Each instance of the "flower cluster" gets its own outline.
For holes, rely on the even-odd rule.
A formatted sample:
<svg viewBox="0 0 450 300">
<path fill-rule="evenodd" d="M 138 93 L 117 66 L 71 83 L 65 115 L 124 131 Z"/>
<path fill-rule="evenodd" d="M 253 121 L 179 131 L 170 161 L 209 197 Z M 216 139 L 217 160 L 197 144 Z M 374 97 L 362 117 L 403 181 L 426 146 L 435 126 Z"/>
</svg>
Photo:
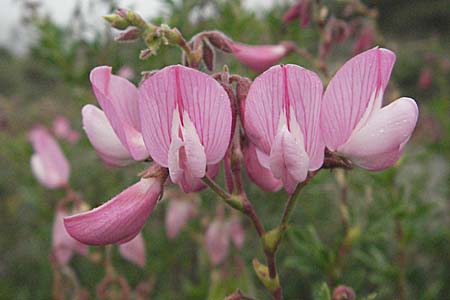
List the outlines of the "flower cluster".
<svg viewBox="0 0 450 300">
<path fill-rule="evenodd" d="M 93 69 L 90 78 L 94 92 L 102 110 L 92 105 L 85 106 L 82 111 L 84 128 L 93 146 L 102 160 L 110 165 L 124 166 L 137 161 L 152 161 L 151 165 L 139 181 L 112 199 L 94 210 L 65 218 L 65 226 L 72 236 L 83 243 L 94 245 L 121 243 L 131 240 L 139 233 L 161 196 L 165 182 L 177 184 L 185 193 L 198 191 L 205 187 L 201 179 L 214 176 L 218 173 L 221 161 L 227 156 L 236 126 L 241 126 L 244 161 L 250 178 L 265 191 L 275 191 L 283 186 L 288 193 L 293 193 L 297 185 L 307 179 L 308 173 L 322 168 L 326 155 L 337 157 L 368 170 L 379 170 L 392 166 L 399 158 L 417 122 L 418 110 L 415 101 L 409 98 L 401 98 L 382 108 L 383 97 L 395 60 L 395 54 L 386 49 L 374 48 L 352 58 L 339 69 L 325 90 L 318 75 L 297 65 L 275 65 L 257 77 L 246 92 L 247 96 L 236 106 L 227 90 L 209 75 L 181 65 L 169 66 L 153 73 L 137 87 L 124 78 L 111 74 L 111 68 L 104 66 Z"/>
</svg>

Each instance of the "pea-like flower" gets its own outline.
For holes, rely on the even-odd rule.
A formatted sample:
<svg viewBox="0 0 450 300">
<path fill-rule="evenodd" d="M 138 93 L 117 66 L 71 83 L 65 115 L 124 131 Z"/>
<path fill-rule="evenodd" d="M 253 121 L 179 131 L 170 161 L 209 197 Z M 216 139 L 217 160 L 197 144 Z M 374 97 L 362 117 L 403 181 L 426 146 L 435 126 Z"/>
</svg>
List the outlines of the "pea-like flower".
<svg viewBox="0 0 450 300">
<path fill-rule="evenodd" d="M 369 170 L 380 170 L 392 166 L 399 158 L 416 125 L 418 116 L 418 107 L 413 99 L 404 97 L 394 101 L 388 105 L 382 108 L 383 95 L 389 79 L 395 60 L 395 54 L 389 50 L 380 48 L 373 48 L 352 58 L 341 67 L 329 83 L 322 102 L 321 129 L 327 148 L 350 160 L 356 165 Z"/>
<path fill-rule="evenodd" d="M 144 81 L 139 88 L 140 96 L 140 111 L 142 134 L 149 153 L 153 160 L 161 166 L 168 168 L 172 182 L 179 184 L 184 192 L 198 191 L 198 183 L 205 175 L 208 168 L 213 168 L 222 160 L 229 145 L 232 119 L 230 100 L 224 89 L 216 81 L 206 74 L 180 65 L 166 67 Z"/>
<path fill-rule="evenodd" d="M 298 66 L 290 65 L 279 65 L 272 67 L 255 79 L 249 91 L 245 105 L 245 119 L 244 126 L 249 139 L 256 147 L 256 154 L 261 165 L 267 169 L 270 169 L 274 177 L 282 181 L 288 193 L 292 193 L 298 183 L 305 180 L 309 171 L 316 170 L 322 166 L 324 155 L 324 146 L 320 132 L 319 123 L 323 87 L 319 77 L 314 73 Z"/>
</svg>

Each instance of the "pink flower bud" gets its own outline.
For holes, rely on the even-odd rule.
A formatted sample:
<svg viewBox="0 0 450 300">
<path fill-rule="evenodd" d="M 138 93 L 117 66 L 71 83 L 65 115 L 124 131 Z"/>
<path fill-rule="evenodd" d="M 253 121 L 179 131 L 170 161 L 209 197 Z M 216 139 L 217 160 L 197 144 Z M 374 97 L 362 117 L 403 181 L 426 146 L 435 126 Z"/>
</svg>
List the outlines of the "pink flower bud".
<svg viewBox="0 0 450 300">
<path fill-rule="evenodd" d="M 418 81 L 418 85 L 419 89 L 423 90 L 427 90 L 432 85 L 432 81 L 433 77 L 432 72 L 430 68 L 425 68 L 421 70 L 420 76 Z"/>
<path fill-rule="evenodd" d="M 142 233 L 140 233 L 130 241 L 119 245 L 119 252 L 123 258 L 136 265 L 144 269 L 146 260 L 145 243 L 143 238 Z"/>
<path fill-rule="evenodd" d="M 125 65 L 118 70 L 117 75 L 126 79 L 130 80 L 134 78 L 135 77 L 135 73 L 133 69 L 129 66 Z"/>
<path fill-rule="evenodd" d="M 135 27 L 129 27 L 129 28 L 120 33 L 115 39 L 116 41 L 125 42 L 129 42 L 134 41 L 140 38 L 141 34 L 141 30 L 139 28 Z M 126 76 L 121 76 L 124 77 Z"/>
<path fill-rule="evenodd" d="M 269 68 L 273 65 L 278 63 L 281 59 L 288 55 L 293 49 L 293 45 L 290 43 L 281 43 L 277 45 L 248 45 L 240 43 L 232 43 L 232 53 L 239 62 L 253 70 L 257 72 L 262 72 Z"/>
<path fill-rule="evenodd" d="M 86 256 L 88 252 L 87 246 L 77 241 L 70 236 L 65 229 L 63 219 L 69 215 L 65 209 L 60 208 L 56 210 L 55 218 L 53 226 L 52 241 L 52 248 L 53 254 L 56 260 L 59 264 L 64 265 L 68 263 L 75 252 Z"/>
<path fill-rule="evenodd" d="M 226 223 L 220 218 L 215 218 L 209 225 L 205 234 L 205 245 L 207 253 L 208 254 L 213 265 L 217 265 L 221 263 L 225 259 L 228 254 L 229 250 L 229 236 L 230 232 L 228 227 Z"/>
<path fill-rule="evenodd" d="M 360 53 L 368 49 L 373 45 L 375 38 L 375 29 L 371 26 L 364 26 L 359 33 L 359 35 L 354 45 L 353 49 L 353 53 L 356 54 Z"/>
<path fill-rule="evenodd" d="M 295 20 L 300 17 L 300 13 L 302 4 L 303 1 L 301 0 L 299 1 L 298 1 L 288 9 L 285 13 L 282 18 L 282 20 L 284 23 L 288 23 Z"/>
<path fill-rule="evenodd" d="M 220 50 L 227 53 L 232 53 L 233 51 L 233 41 L 221 32 L 217 31 L 212 31 L 207 34 L 208 39 L 211 44 L 211 45 Z"/>
<path fill-rule="evenodd" d="M 186 225 L 188 221 L 196 215 L 196 208 L 195 199 L 191 199 L 171 198 L 169 202 L 166 213 L 165 219 L 165 223 L 167 236 L 171 239 L 175 238 L 179 233 Z M 186 194 L 185 198 L 189 197 Z"/>
<path fill-rule="evenodd" d="M 57 188 L 64 186 L 68 181 L 70 170 L 70 166 L 60 147 L 48 131 L 48 130 L 43 127 L 36 127 L 30 131 L 29 138 L 35 151 L 31 158 L 31 165 L 32 171 L 35 176 L 42 185 L 50 189 Z"/>
<path fill-rule="evenodd" d="M 234 245 L 237 249 L 241 249 L 242 248 L 245 241 L 245 232 L 242 226 L 240 219 L 237 217 L 232 217 L 229 224 L 229 228 L 231 239 Z"/>
<path fill-rule="evenodd" d="M 76 131 L 72 129 L 69 121 L 66 117 L 62 116 L 59 116 L 54 119 L 52 126 L 53 131 L 56 137 L 67 140 L 71 143 L 74 143 L 78 141 L 80 137 L 80 134 Z"/>
<path fill-rule="evenodd" d="M 209 71 L 215 70 L 214 69 L 215 55 L 214 51 L 208 42 L 204 42 L 203 45 L 203 56 L 202 58 L 205 65 Z"/>
</svg>

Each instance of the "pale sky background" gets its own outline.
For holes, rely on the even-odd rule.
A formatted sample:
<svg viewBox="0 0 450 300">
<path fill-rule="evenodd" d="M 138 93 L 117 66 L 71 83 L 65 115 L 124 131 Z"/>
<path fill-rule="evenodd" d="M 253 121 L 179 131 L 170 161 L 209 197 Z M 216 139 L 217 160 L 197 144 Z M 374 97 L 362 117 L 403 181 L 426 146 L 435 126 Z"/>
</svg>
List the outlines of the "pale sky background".
<svg viewBox="0 0 450 300">
<path fill-rule="evenodd" d="M 41 10 L 48 14 L 58 23 L 63 24 L 67 23 L 74 8 L 77 2 L 81 2 L 83 11 L 91 23 L 103 26 L 102 16 L 108 13 L 106 6 L 102 4 L 102 1 L 86 0 L 41 0 Z M 22 1 L 14 0 L 0 0 L 0 46 L 6 46 L 17 51 L 22 51 L 26 42 L 27 38 L 23 33 L 18 26 L 21 14 Z M 120 0 L 118 2 L 122 8 L 132 8 L 138 12 L 143 16 L 147 17 L 151 17 L 163 12 L 163 8 L 160 0 Z M 255 10 L 263 10 L 268 8 L 277 0 L 244 0 L 245 7 Z"/>
</svg>

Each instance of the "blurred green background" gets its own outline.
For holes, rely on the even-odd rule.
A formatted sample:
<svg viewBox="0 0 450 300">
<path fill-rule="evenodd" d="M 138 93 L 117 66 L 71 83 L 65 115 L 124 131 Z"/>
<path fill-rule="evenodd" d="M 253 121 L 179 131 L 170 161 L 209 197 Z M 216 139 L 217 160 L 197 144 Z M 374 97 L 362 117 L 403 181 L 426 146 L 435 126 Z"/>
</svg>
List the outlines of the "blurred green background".
<svg viewBox="0 0 450 300">
<path fill-rule="evenodd" d="M 349 186 L 350 222 L 354 235 L 341 267 L 337 272 L 336 257 L 343 238 L 338 205 L 338 188 L 333 172 L 324 171 L 305 189 L 298 202 L 287 239 L 283 243 L 278 254 L 285 299 L 323 299 L 322 283 L 348 285 L 354 289 L 358 299 L 448 299 L 450 292 L 450 70 L 450 10 L 447 0 L 405 1 L 366 1 L 367 5 L 378 9 L 376 44 L 394 50 L 398 57 L 384 102 L 403 96 L 415 98 L 420 108 L 419 124 L 401 162 L 391 169 L 374 173 L 356 169 L 348 173 Z M 34 37 L 24 54 L 19 55 L 4 47 L 0 52 L 0 299 L 35 300 L 51 300 L 52 270 L 48 259 L 51 247 L 51 229 L 55 204 L 64 194 L 59 191 L 50 191 L 40 186 L 31 173 L 29 163 L 32 150 L 25 134 L 37 122 L 49 126 L 56 115 L 68 116 L 76 130 L 82 132 L 80 111 L 83 104 L 96 103 L 89 84 L 88 73 L 96 65 L 112 65 L 115 71 L 126 64 L 138 73 L 180 62 L 180 50 L 175 48 L 163 48 L 157 56 L 144 61 L 139 60 L 138 55 L 143 43 L 119 44 L 113 41 L 114 32 L 105 24 L 92 29 L 96 35 L 86 40 L 81 33 L 90 25 L 82 14 L 75 13 L 69 25 L 59 25 L 37 11 L 23 6 L 24 22 L 16 25 Z M 251 261 L 254 256 L 263 258 L 250 223 L 243 222 L 248 233 L 244 250 L 232 255 L 242 258 L 246 269 L 233 276 L 235 259 L 229 259 L 229 267 L 210 269 L 204 251 L 192 237 L 192 232 L 200 234 L 204 230 L 202 220 L 193 220 L 176 240 L 167 240 L 164 227 L 164 212 L 167 205 L 163 202 L 158 206 L 144 229 L 148 259 L 146 270 L 137 269 L 114 254 L 116 267 L 129 281 L 133 287 L 142 279 L 152 277 L 155 281 L 151 299 L 219 299 L 239 286 L 259 299 L 270 299 L 251 271 Z M 285 25 L 280 19 L 291 2 L 283 1 L 264 11 L 251 11 L 244 8 L 239 0 L 161 1 L 165 13 L 151 20 L 155 24 L 165 23 L 178 28 L 188 38 L 203 30 L 221 30 L 236 41 L 252 44 L 272 44 L 290 39 L 316 56 L 319 38 L 318 31 L 314 24 L 303 30 L 296 23 Z M 83 133 L 81 140 L 74 145 L 60 142 L 72 166 L 71 184 L 93 207 L 104 202 L 134 182 L 142 166 L 134 166 L 121 169 L 107 168 L 100 161 Z M 286 193 L 264 194 L 248 181 L 246 188 L 267 227 L 276 226 Z M 77 255 L 71 264 L 83 285 L 92 292 L 103 275 L 103 268 Z M 333 71 L 352 55 L 353 36 L 345 42 L 334 47 L 328 61 Z M 242 66 L 229 55 L 218 53 L 216 72 L 226 63 L 232 72 L 255 78 L 257 74 Z M 217 200 L 210 191 L 202 192 L 202 208 L 212 216 Z M 282 61 L 314 69 L 307 61 L 292 53 Z M 427 67 L 432 73 L 431 83 L 425 88 L 418 86 L 419 76 Z M 332 13 L 340 12 L 346 1 L 323 1 Z M 105 2 L 104 14 L 112 13 L 115 3 Z"/>
</svg>

